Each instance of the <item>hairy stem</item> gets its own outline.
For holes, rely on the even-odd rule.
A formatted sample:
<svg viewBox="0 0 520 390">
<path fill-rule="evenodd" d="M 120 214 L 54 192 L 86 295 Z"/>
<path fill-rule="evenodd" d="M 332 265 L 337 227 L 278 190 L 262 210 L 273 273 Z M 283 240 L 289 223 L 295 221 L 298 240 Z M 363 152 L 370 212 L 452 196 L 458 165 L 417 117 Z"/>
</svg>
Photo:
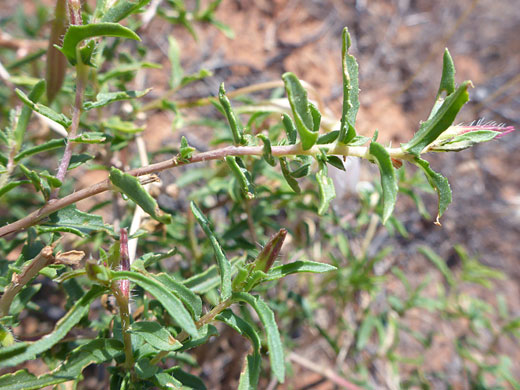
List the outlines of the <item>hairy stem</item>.
<svg viewBox="0 0 520 390">
<path fill-rule="evenodd" d="M 76 92 L 73 110 L 72 122 L 67 137 L 67 142 L 63 156 L 60 162 L 56 176 L 61 181 L 63 181 L 67 172 L 72 154 L 72 144 L 71 139 L 76 137 L 79 126 L 81 113 L 82 113 L 83 97 L 88 74 L 88 67 L 80 62 L 76 67 L 77 72 L 76 87 Z M 56 197 L 59 190 L 57 189 L 53 196 Z"/>
<path fill-rule="evenodd" d="M 107 179 L 94 185 L 73 193 L 60 199 L 53 199 L 41 208 L 33 212 L 24 218 L 0 228 L 0 237 L 23 230 L 37 223 L 52 213 L 77 202 L 111 189 L 111 182 Z M 263 152 L 263 146 L 230 146 L 224 148 L 212 150 L 194 155 L 188 160 L 181 161 L 175 158 L 131 170 L 126 173 L 136 176 L 148 175 L 179 166 L 206 161 L 223 159 L 227 156 L 261 156 Z M 310 150 L 303 150 L 300 144 L 280 146 L 272 146 L 272 154 L 278 157 L 300 155 L 317 155 L 321 153 L 321 149 L 327 149 L 327 153 L 331 155 L 361 157 L 372 161 L 373 157 L 369 153 L 367 147 L 351 147 L 341 144 L 314 145 Z M 392 158 L 408 160 L 414 157 L 404 152 L 400 148 L 386 148 Z"/>
<path fill-rule="evenodd" d="M 112 289 L 112 293 L 114 296 L 119 309 L 122 331 L 124 346 L 125 357 L 125 361 L 124 366 L 129 370 L 133 368 L 134 364 L 134 360 L 132 348 L 131 338 L 131 334 L 129 333 L 130 321 L 129 303 L 128 296 L 125 296 L 121 290 L 118 283 L 114 282 Z"/>
</svg>

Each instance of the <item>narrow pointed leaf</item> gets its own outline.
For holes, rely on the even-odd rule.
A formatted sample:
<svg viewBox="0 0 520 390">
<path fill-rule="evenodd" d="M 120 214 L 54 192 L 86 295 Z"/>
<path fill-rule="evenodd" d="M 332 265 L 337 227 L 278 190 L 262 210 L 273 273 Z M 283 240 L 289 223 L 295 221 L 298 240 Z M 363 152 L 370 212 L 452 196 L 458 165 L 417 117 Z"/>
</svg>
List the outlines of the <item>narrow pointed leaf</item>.
<svg viewBox="0 0 520 390">
<path fill-rule="evenodd" d="M 239 184 L 241 192 L 246 199 L 253 199 L 255 196 L 255 192 L 254 187 L 250 180 L 250 176 L 248 172 L 242 164 L 239 165 L 239 161 L 241 162 L 237 157 L 231 156 L 226 156 L 226 162 L 230 168 L 233 175 Z"/>
<path fill-rule="evenodd" d="M 452 200 L 452 194 L 450 186 L 447 178 L 431 169 L 428 161 L 417 158 L 415 160 L 415 164 L 422 169 L 430 184 L 437 194 L 439 203 L 438 210 L 437 221 L 445 211 Z"/>
<path fill-rule="evenodd" d="M 9 367 L 25 361 L 34 359 L 40 353 L 49 349 L 65 337 L 70 330 L 76 325 L 89 310 L 91 302 L 104 293 L 105 289 L 99 286 L 93 286 L 90 291 L 84 294 L 67 313 L 64 317 L 59 320 L 52 332 L 36 342 L 30 343 L 25 342 L 13 344 L 12 346 L 0 349 L 0 367 Z"/>
<path fill-rule="evenodd" d="M 221 299 L 224 300 L 228 299 L 231 295 L 232 290 L 231 287 L 231 265 L 215 235 L 210 227 L 209 222 L 202 212 L 194 202 L 191 202 L 190 206 L 194 216 L 197 221 L 210 241 L 214 251 L 221 280 L 220 284 L 221 294 Z"/>
<path fill-rule="evenodd" d="M 318 214 L 322 215 L 328 210 L 330 203 L 336 196 L 334 184 L 332 180 L 328 175 L 328 169 L 325 163 L 320 163 L 321 166 L 319 170 L 316 174 L 316 178 L 318 183 L 319 189 L 319 202 Z"/>
<path fill-rule="evenodd" d="M 177 281 L 172 277 L 165 273 L 161 273 L 152 276 L 158 280 L 162 283 L 175 295 L 183 302 L 190 311 L 195 318 L 198 319 L 202 312 L 202 301 L 200 297 L 193 292 L 187 287 L 181 283 Z"/>
<path fill-rule="evenodd" d="M 434 115 L 421 125 L 419 130 L 409 142 L 401 146 L 404 151 L 416 155 L 420 155 L 423 150 L 440 136 L 453 122 L 457 114 L 462 107 L 469 99 L 468 89 L 471 84 L 469 80 L 460 85 L 458 89 L 447 97 Z"/>
<path fill-rule="evenodd" d="M 223 82 L 220 86 L 219 95 L 219 101 L 223 108 L 230 127 L 235 145 L 242 145 L 246 142 L 243 136 L 243 131 L 237 118 L 233 110 L 230 102 L 228 98 L 225 93 L 226 93 Z"/>
<path fill-rule="evenodd" d="M 70 26 L 65 35 L 63 41 L 63 45 L 59 49 L 67 58 L 72 65 L 77 64 L 76 53 L 76 48 L 80 42 L 86 39 L 103 36 L 126 38 L 140 41 L 139 36 L 129 29 L 117 23 L 103 22 L 102 23 L 79 25 L 74 25 Z"/>
<path fill-rule="evenodd" d="M 108 9 L 106 13 L 101 17 L 101 22 L 118 22 L 123 19 L 132 14 L 139 12 L 141 8 L 148 4 L 151 0 L 139 0 L 135 1 L 125 0 L 119 0 L 116 5 Z"/>
<path fill-rule="evenodd" d="M 283 175 L 289 186 L 292 188 L 294 192 L 298 193 L 302 192 L 296 180 L 292 175 L 288 167 L 287 163 L 286 158 L 282 157 L 280 159 L 280 164 L 282 172 Z"/>
<path fill-rule="evenodd" d="M 52 150 L 61 148 L 66 145 L 66 139 L 53 139 L 42 144 L 27 148 L 23 150 L 16 155 L 14 159 L 15 162 L 18 162 L 24 158 L 25 158 L 38 153 Z"/>
<path fill-rule="evenodd" d="M 350 142 L 356 135 L 356 132 L 354 127 L 359 106 L 359 96 L 358 65 L 354 56 L 347 53 L 351 45 L 351 39 L 347 28 L 344 28 L 342 36 L 342 61 L 343 83 L 343 104 L 340 128 L 339 141 L 346 144 Z"/>
<path fill-rule="evenodd" d="M 385 223 L 391 215 L 395 206 L 397 197 L 398 187 L 397 179 L 393 165 L 389 154 L 385 148 L 380 144 L 373 141 L 369 147 L 369 152 L 375 159 L 380 171 L 381 180 L 381 184 L 383 192 L 383 223 Z"/>
<path fill-rule="evenodd" d="M 286 131 L 289 144 L 295 144 L 297 140 L 297 137 L 298 133 L 294 124 L 290 116 L 286 114 L 282 114 L 282 122 Z"/>
<path fill-rule="evenodd" d="M 280 337 L 279 331 L 275 320 L 273 311 L 269 307 L 260 297 L 256 297 L 248 293 L 234 293 L 232 299 L 235 301 L 242 301 L 248 303 L 257 313 L 264 327 L 267 336 L 267 340 L 271 370 L 274 375 L 280 383 L 284 383 L 285 373 L 285 366 L 283 346 Z"/>
<path fill-rule="evenodd" d="M 67 360 L 50 373 L 37 377 L 24 369 L 11 374 L 7 374 L 0 377 L 0 390 L 35 390 L 44 388 L 64 382 L 77 380 L 81 375 L 83 369 L 92 364 L 99 364 L 113 360 L 118 355 L 122 353 L 123 345 L 119 340 L 111 339 L 98 339 L 89 342 L 75 349 Z"/>
<path fill-rule="evenodd" d="M 17 125 L 14 131 L 14 137 L 17 151 L 22 146 L 25 133 L 30 117 L 32 113 L 32 109 L 28 105 L 24 105 L 21 112 L 17 122 Z M 33 88 L 27 97 L 28 100 L 32 102 L 37 103 L 45 91 L 46 87 L 46 84 L 44 80 L 40 80 Z"/>
<path fill-rule="evenodd" d="M 19 89 L 14 90 L 18 96 L 22 101 L 25 104 L 31 109 L 36 112 L 67 128 L 71 125 L 72 121 L 66 116 L 64 114 L 58 113 L 50 108 L 40 103 L 37 103 L 33 101 Z"/>
<path fill-rule="evenodd" d="M 179 341 L 175 339 L 167 329 L 157 322 L 149 321 L 139 321 L 132 324 L 129 330 L 130 333 L 138 335 L 147 343 L 160 351 L 173 351 L 178 349 L 183 346 Z"/>
<path fill-rule="evenodd" d="M 266 162 L 270 165 L 272 166 L 276 166 L 276 162 L 272 154 L 271 142 L 269 138 L 265 135 L 263 134 L 258 134 L 260 135 L 256 136 L 262 140 L 264 144 L 263 153 L 263 157 Z"/>
<path fill-rule="evenodd" d="M 243 319 L 235 314 L 229 309 L 227 309 L 217 316 L 216 319 L 223 322 L 244 336 L 250 339 L 252 345 L 253 353 L 245 358 L 245 365 L 241 375 L 238 389 L 251 390 L 257 389 L 258 382 L 261 366 L 260 345 L 260 338 L 253 327 Z"/>
<path fill-rule="evenodd" d="M 189 312 L 184 306 L 179 298 L 178 298 L 162 283 L 149 277 L 136 272 L 126 271 L 113 271 L 111 275 L 113 280 L 127 279 L 139 285 L 146 291 L 153 295 L 163 306 L 170 315 L 173 321 L 188 333 L 191 337 L 198 337 L 198 333 L 197 328 Z"/>
<path fill-rule="evenodd" d="M 159 208 L 156 201 L 148 192 L 139 181 L 138 178 L 123 172 L 116 168 L 112 167 L 110 171 L 109 179 L 115 187 L 131 199 L 153 218 L 162 223 L 167 224 L 171 223 L 172 220 L 170 215 L 164 214 Z"/>
<path fill-rule="evenodd" d="M 307 98 L 307 93 L 296 76 L 289 72 L 282 76 L 289 101 L 298 133 L 299 133 L 303 149 L 306 150 L 310 149 L 317 141 L 319 129 L 319 118 L 316 114 L 317 110 L 312 108 Z"/>
<path fill-rule="evenodd" d="M 152 90 L 149 88 L 141 91 L 121 91 L 115 92 L 101 93 L 97 94 L 95 101 L 88 101 L 83 103 L 83 109 L 86 111 L 96 108 L 102 107 L 116 101 L 134 99 L 139 98 L 145 95 Z"/>
<path fill-rule="evenodd" d="M 336 267 L 328 264 L 324 263 L 309 261 L 295 261 L 288 264 L 272 267 L 268 272 L 265 281 L 271 281 L 279 279 L 291 274 L 307 272 L 308 273 L 320 273 L 329 272 L 337 269 Z"/>
<path fill-rule="evenodd" d="M 455 68 L 454 63 L 448 49 L 446 48 L 444 53 L 443 62 L 443 67 L 440 85 L 437 95 L 438 99 L 442 92 L 446 92 L 447 96 L 451 95 L 455 90 L 456 86 L 455 85 Z"/>
</svg>

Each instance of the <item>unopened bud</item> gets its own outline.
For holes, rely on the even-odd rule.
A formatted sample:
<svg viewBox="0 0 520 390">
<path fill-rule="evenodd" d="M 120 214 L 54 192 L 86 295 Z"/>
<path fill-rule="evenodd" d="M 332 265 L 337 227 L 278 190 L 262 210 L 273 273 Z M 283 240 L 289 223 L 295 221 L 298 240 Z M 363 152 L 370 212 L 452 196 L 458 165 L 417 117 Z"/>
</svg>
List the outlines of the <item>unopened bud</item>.
<svg viewBox="0 0 520 390">
<path fill-rule="evenodd" d="M 257 257 L 254 263 L 254 270 L 258 270 L 266 272 L 271 268 L 275 260 L 279 254 L 287 233 L 287 229 L 280 229 L 268 242 Z"/>
</svg>

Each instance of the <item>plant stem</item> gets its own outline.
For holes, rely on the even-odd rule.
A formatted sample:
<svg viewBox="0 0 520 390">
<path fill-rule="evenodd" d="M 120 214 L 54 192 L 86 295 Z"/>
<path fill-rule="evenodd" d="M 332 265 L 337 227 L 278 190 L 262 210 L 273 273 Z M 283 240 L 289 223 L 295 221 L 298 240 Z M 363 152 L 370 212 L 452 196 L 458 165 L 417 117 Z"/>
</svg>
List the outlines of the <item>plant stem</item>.
<svg viewBox="0 0 520 390">
<path fill-rule="evenodd" d="M 53 262 L 54 258 L 53 253 L 53 248 L 50 246 L 45 246 L 37 256 L 24 267 L 20 275 L 15 275 L 12 282 L 7 286 L 0 300 L 0 318 L 8 315 L 11 304 L 14 298 L 26 284 L 28 284 L 38 273 L 42 269 Z"/>
<path fill-rule="evenodd" d="M 72 144 L 71 139 L 75 138 L 79 127 L 81 112 L 82 114 L 83 97 L 88 74 L 88 67 L 79 61 L 76 67 L 77 74 L 76 85 L 76 92 L 73 110 L 72 122 L 67 137 L 67 142 L 63 156 L 60 162 L 56 176 L 59 180 L 63 182 L 69 165 L 72 154 Z M 57 197 L 58 189 L 56 189 L 53 198 Z"/>
<path fill-rule="evenodd" d="M 114 282 L 112 289 L 112 293 L 114 296 L 119 309 L 120 315 L 121 323 L 124 345 L 125 357 L 125 361 L 124 366 L 129 370 L 133 368 L 134 362 L 131 339 L 131 335 L 128 330 L 130 326 L 130 315 L 128 301 L 128 296 L 125 296 L 121 290 L 118 283 Z"/>
<path fill-rule="evenodd" d="M 60 199 L 53 199 L 39 209 L 19 220 L 0 228 L 0 237 L 23 230 L 37 223 L 52 213 L 77 202 L 111 189 L 111 182 L 107 179 L 91 186 L 73 193 Z M 159 172 L 168 169 L 189 164 L 214 160 L 220 160 L 228 156 L 261 156 L 263 152 L 263 146 L 231 146 L 213 150 L 194 155 L 190 160 L 180 161 L 177 157 L 143 167 L 138 168 L 125 172 L 134 176 L 143 176 Z M 302 150 L 300 143 L 295 145 L 277 146 L 272 146 L 272 154 L 277 157 L 299 155 L 317 155 L 321 153 L 320 149 L 328 149 L 327 153 L 331 155 L 360 157 L 372 161 L 373 157 L 369 153 L 367 147 L 351 147 L 341 144 L 332 144 L 316 145 L 308 150 Z M 393 159 L 409 160 L 414 157 L 406 153 L 400 148 L 386 148 Z"/>
</svg>

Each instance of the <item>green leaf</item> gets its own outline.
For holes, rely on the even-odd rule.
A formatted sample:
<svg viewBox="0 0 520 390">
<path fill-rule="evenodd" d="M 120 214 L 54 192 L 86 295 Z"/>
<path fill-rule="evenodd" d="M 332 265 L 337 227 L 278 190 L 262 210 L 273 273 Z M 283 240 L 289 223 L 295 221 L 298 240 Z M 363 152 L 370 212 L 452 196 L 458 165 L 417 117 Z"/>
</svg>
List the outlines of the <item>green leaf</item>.
<svg viewBox="0 0 520 390">
<path fill-rule="evenodd" d="M 456 86 L 455 85 L 455 77 L 454 79 L 455 71 L 455 67 L 451 56 L 448 49 L 446 48 L 444 53 L 443 62 L 443 67 L 440 85 L 437 95 L 437 98 L 439 98 L 442 92 L 445 91 L 447 96 L 451 94 L 455 91 Z"/>
<path fill-rule="evenodd" d="M 31 183 L 31 181 L 27 180 L 22 180 L 18 181 L 13 181 L 8 183 L 2 187 L 0 187 L 0 198 L 8 192 L 17 187 L 21 185 Z"/>
<path fill-rule="evenodd" d="M 129 330 L 130 333 L 138 335 L 146 342 L 155 348 L 160 351 L 173 351 L 178 349 L 183 346 L 179 341 L 174 338 L 168 330 L 156 321 L 139 321 L 132 324 Z"/>
<path fill-rule="evenodd" d="M 450 186 L 447 178 L 440 174 L 432 170 L 428 161 L 416 158 L 414 164 L 422 169 L 428 181 L 437 194 L 439 203 L 438 210 L 437 221 L 442 215 L 445 211 L 452 200 L 452 194 Z"/>
<path fill-rule="evenodd" d="M 181 139 L 181 147 L 179 151 L 181 161 L 188 161 L 191 159 L 192 155 L 195 150 L 195 148 L 189 146 L 188 142 L 184 136 L 182 136 Z"/>
<path fill-rule="evenodd" d="M 270 139 L 265 135 L 263 134 L 259 134 L 256 136 L 262 140 L 264 145 L 263 152 L 263 157 L 266 162 L 270 165 L 272 166 L 276 166 L 276 161 L 273 156 L 272 153 L 271 143 Z"/>
<path fill-rule="evenodd" d="M 179 367 L 173 367 L 167 371 L 177 380 L 183 385 L 182 389 L 206 390 L 206 387 L 202 380 L 197 376 L 188 373 L 184 371 Z M 172 387 L 167 387 L 168 390 Z"/>
<path fill-rule="evenodd" d="M 297 137 L 298 133 L 294 124 L 290 116 L 286 114 L 282 114 L 282 122 L 286 132 L 289 143 L 290 144 L 295 144 L 297 140 Z"/>
<path fill-rule="evenodd" d="M 253 351 L 252 355 L 248 355 L 245 360 L 245 366 L 240 377 L 239 390 L 256 390 L 257 388 L 260 371 L 261 367 L 260 348 L 261 347 L 260 338 L 256 331 L 250 324 L 240 317 L 233 313 L 230 309 L 226 309 L 215 318 L 217 320 L 223 322 L 244 336 L 251 340 Z"/>
<path fill-rule="evenodd" d="M 94 159 L 94 156 L 84 153 L 80 154 L 71 156 L 71 159 L 68 167 L 67 170 L 71 170 L 78 167 L 91 160 Z"/>
<path fill-rule="evenodd" d="M 60 319 L 56 325 L 53 332 L 49 334 L 37 341 L 32 343 L 16 343 L 11 346 L 0 349 L 0 367 L 9 367 L 34 358 L 40 353 L 49 349 L 65 337 L 72 328 L 81 320 L 84 315 L 88 313 L 92 301 L 104 293 L 106 289 L 99 286 L 93 286 L 90 291 L 84 294 L 82 298 L 78 300 L 65 316 Z"/>
<path fill-rule="evenodd" d="M 218 331 L 216 327 L 210 324 L 207 324 L 202 326 L 199 330 L 199 338 L 193 338 L 188 341 L 184 343 L 181 349 L 176 352 L 186 351 L 207 343 L 209 339 L 213 336 L 217 336 L 219 335 Z"/>
<path fill-rule="evenodd" d="M 206 69 L 202 69 L 197 73 L 193 74 L 182 77 L 180 84 L 181 87 L 185 87 L 187 85 L 196 81 L 198 81 L 204 79 L 204 78 L 213 76 L 212 72 Z"/>
<path fill-rule="evenodd" d="M 273 267 L 269 270 L 265 279 L 266 281 L 270 281 L 277 280 L 291 274 L 307 272 L 308 273 L 320 273 L 329 272 L 337 269 L 336 267 L 328 264 L 324 263 L 309 261 L 295 261 L 288 264 Z"/>
<path fill-rule="evenodd" d="M 219 101 L 223 108 L 230 127 L 235 145 L 245 145 L 245 140 L 243 135 L 243 131 L 231 106 L 231 104 L 225 93 L 224 83 L 221 83 L 219 91 Z"/>
<path fill-rule="evenodd" d="M 335 130 L 325 134 L 318 137 L 316 144 L 329 144 L 333 142 L 339 137 L 340 132 L 339 130 Z"/>
<path fill-rule="evenodd" d="M 293 73 L 287 72 L 282 77 L 293 115 L 297 130 L 300 136 L 303 150 L 308 150 L 316 143 L 318 136 L 321 116 L 315 107 L 307 100 L 307 93 L 296 76 Z"/>
<path fill-rule="evenodd" d="M 106 137 L 103 133 L 99 132 L 85 132 L 83 133 L 82 133 L 76 137 L 71 139 L 70 142 L 78 143 L 91 144 L 96 144 L 103 143 L 106 141 Z"/>
<path fill-rule="evenodd" d="M 328 169 L 325 163 L 319 160 L 320 168 L 316 174 L 316 178 L 318 183 L 319 189 L 319 199 L 320 201 L 318 211 L 318 215 L 323 215 L 328 209 L 330 203 L 336 196 L 333 180 L 328 175 Z"/>
<path fill-rule="evenodd" d="M 102 125 L 107 128 L 125 133 L 130 134 L 140 133 L 145 130 L 145 127 L 137 127 L 134 122 L 128 121 L 122 121 L 119 116 L 113 116 L 102 122 Z"/>
<path fill-rule="evenodd" d="M 183 79 L 184 71 L 180 62 L 180 49 L 178 44 L 175 38 L 171 34 L 168 38 L 169 46 L 168 53 L 168 57 L 170 61 L 171 67 L 170 88 L 176 88 L 181 85 L 182 77 Z"/>
<path fill-rule="evenodd" d="M 389 152 L 380 144 L 373 141 L 369 147 L 369 152 L 375 159 L 379 167 L 381 178 L 381 184 L 383 191 L 383 223 L 385 223 L 391 215 L 395 206 L 396 200 L 397 199 L 398 185 L 394 167 L 393 167 Z"/>
<path fill-rule="evenodd" d="M 68 117 L 63 114 L 56 112 L 50 108 L 44 105 L 33 101 L 19 89 L 14 90 L 18 96 L 22 101 L 25 104 L 31 109 L 36 112 L 67 128 L 71 125 L 72 121 Z"/>
<path fill-rule="evenodd" d="M 283 175 L 289 186 L 292 188 L 294 192 L 298 193 L 302 192 L 299 186 L 297 181 L 294 178 L 289 170 L 286 159 L 285 157 L 281 157 L 280 160 L 280 165 L 282 172 Z"/>
<path fill-rule="evenodd" d="M 197 328 L 189 312 L 178 298 L 162 283 L 157 280 L 139 273 L 128 271 L 112 271 L 112 280 L 127 279 L 141 286 L 143 289 L 151 294 L 160 302 L 171 317 L 173 321 L 188 333 L 191 337 L 198 337 L 199 335 Z"/>
<path fill-rule="evenodd" d="M 342 158 L 341 160 L 338 156 L 332 155 L 328 156 L 327 157 L 327 163 L 333 166 L 338 169 L 345 171 L 346 170 L 343 163 Z"/>
<path fill-rule="evenodd" d="M 348 145 L 351 146 L 361 146 L 367 143 L 370 139 L 370 137 L 368 137 L 357 135 L 350 141 Z"/>
<path fill-rule="evenodd" d="M 190 311 L 195 318 L 198 319 L 202 312 L 202 302 L 200 297 L 193 292 L 187 287 L 181 283 L 177 281 L 169 275 L 164 273 L 160 273 L 152 276 L 158 280 L 162 283 L 175 295 L 183 302 Z"/>
<path fill-rule="evenodd" d="M 67 360 L 50 373 L 37 377 L 24 369 L 11 374 L 7 374 L 0 377 L 0 390 L 35 390 L 69 381 L 76 381 L 81 375 L 82 370 L 91 364 L 100 364 L 112 360 L 122 352 L 123 345 L 119 340 L 111 339 L 98 339 L 89 342 L 75 349 Z"/>
<path fill-rule="evenodd" d="M 48 200 L 50 196 L 50 187 L 47 182 L 44 181 L 37 172 L 28 169 L 21 163 L 19 166 L 23 173 L 31 182 L 37 191 L 41 192 L 46 200 Z"/>
<path fill-rule="evenodd" d="M 444 260 L 440 257 L 430 248 L 425 246 L 418 247 L 418 251 L 422 254 L 435 265 L 442 274 L 450 286 L 454 287 L 456 284 L 456 279 Z"/>
<path fill-rule="evenodd" d="M 139 98 L 145 95 L 151 91 L 151 88 L 140 91 L 126 91 L 110 92 L 106 93 L 102 92 L 97 94 L 96 101 L 87 101 L 83 103 L 83 110 L 88 111 L 92 109 L 102 107 L 107 105 L 116 101 L 134 99 Z"/>
<path fill-rule="evenodd" d="M 113 185 L 120 191 L 126 195 L 138 205 L 153 218 L 164 224 L 170 224 L 172 220 L 170 215 L 163 214 L 159 208 L 156 201 L 141 184 L 137 178 L 121 171 L 113 167 L 110 170 L 109 178 Z"/>
<path fill-rule="evenodd" d="M 214 251 L 221 280 L 220 286 L 221 292 L 221 299 L 224 300 L 228 299 L 231 295 L 232 290 L 231 287 L 231 265 L 220 245 L 215 235 L 210 227 L 209 221 L 207 219 L 195 203 L 191 201 L 190 206 L 194 216 L 197 221 L 210 241 Z"/>
<path fill-rule="evenodd" d="M 14 138 L 16 146 L 16 150 L 19 150 L 22 146 L 25 133 L 32 111 L 29 105 L 25 105 L 22 110 L 17 122 L 17 125 L 14 131 Z M 46 84 L 44 80 L 40 80 L 33 88 L 29 94 L 27 99 L 32 102 L 37 103 L 45 91 L 46 88 Z"/>
<path fill-rule="evenodd" d="M 87 213 L 78 210 L 75 205 L 70 205 L 50 215 L 48 221 L 42 224 L 45 227 L 49 227 L 61 229 L 68 229 L 68 231 L 83 237 L 87 234 L 90 234 L 97 231 L 108 230 L 108 227 L 105 225 L 101 216 Z"/>
<path fill-rule="evenodd" d="M 232 297 L 232 301 L 242 301 L 248 303 L 257 313 L 263 325 L 267 335 L 267 340 L 271 370 L 280 383 L 284 383 L 285 371 L 285 366 L 283 346 L 280 337 L 279 331 L 275 321 L 274 314 L 267 304 L 259 297 L 256 297 L 248 293 L 234 293 Z"/>
<path fill-rule="evenodd" d="M 31 156 L 35 154 L 47 151 L 53 150 L 64 147 L 66 144 L 66 139 L 53 139 L 42 144 L 27 148 L 23 150 L 15 156 L 14 161 L 18 162 L 24 158 Z"/>
<path fill-rule="evenodd" d="M 358 65 L 354 56 L 347 53 L 351 45 L 351 39 L 347 28 L 344 28 L 342 35 L 342 61 L 343 83 L 343 104 L 339 138 L 340 142 L 347 144 L 357 135 L 354 127 L 359 106 L 359 96 Z"/>
<path fill-rule="evenodd" d="M 216 265 L 212 265 L 202 272 L 195 275 L 190 278 L 182 282 L 187 287 L 193 292 L 197 294 L 204 294 L 219 286 L 220 282 L 220 278 L 218 268 Z M 232 270 L 230 275 L 233 275 L 235 270 L 245 260 L 238 258 L 231 261 Z"/>
<path fill-rule="evenodd" d="M 423 150 L 440 136 L 453 122 L 457 114 L 462 107 L 469 99 L 468 89 L 471 84 L 471 81 L 466 81 L 460 85 L 458 89 L 447 97 L 434 115 L 421 125 L 419 130 L 409 142 L 401 145 L 402 149 L 406 152 L 416 155 L 420 155 Z"/>
<path fill-rule="evenodd" d="M 247 355 L 245 358 L 245 365 L 241 373 L 239 381 L 238 390 L 256 390 L 258 387 L 258 380 L 260 375 L 261 367 L 261 357 L 259 353 L 254 353 L 251 355 Z"/>
<path fill-rule="evenodd" d="M 100 23 L 81 25 L 71 25 L 64 36 L 62 47 L 57 47 L 67 58 L 72 65 L 76 65 L 77 61 L 76 56 L 76 48 L 80 42 L 86 39 L 100 36 L 104 36 L 126 38 L 140 41 L 139 36 L 129 29 L 121 25 L 116 23 L 104 22 Z"/>
<path fill-rule="evenodd" d="M 109 8 L 105 14 L 101 17 L 101 22 L 117 22 L 123 19 L 132 14 L 139 12 L 144 6 L 148 4 L 152 0 L 140 0 L 136 1 L 124 0 L 119 0 L 116 5 Z"/>
<path fill-rule="evenodd" d="M 230 168 L 233 175 L 238 182 L 243 196 L 247 199 L 253 199 L 255 196 L 255 192 L 254 187 L 250 180 L 250 175 L 249 173 L 242 164 L 238 164 L 242 162 L 239 158 L 232 156 L 226 156 L 225 160 Z"/>
</svg>

